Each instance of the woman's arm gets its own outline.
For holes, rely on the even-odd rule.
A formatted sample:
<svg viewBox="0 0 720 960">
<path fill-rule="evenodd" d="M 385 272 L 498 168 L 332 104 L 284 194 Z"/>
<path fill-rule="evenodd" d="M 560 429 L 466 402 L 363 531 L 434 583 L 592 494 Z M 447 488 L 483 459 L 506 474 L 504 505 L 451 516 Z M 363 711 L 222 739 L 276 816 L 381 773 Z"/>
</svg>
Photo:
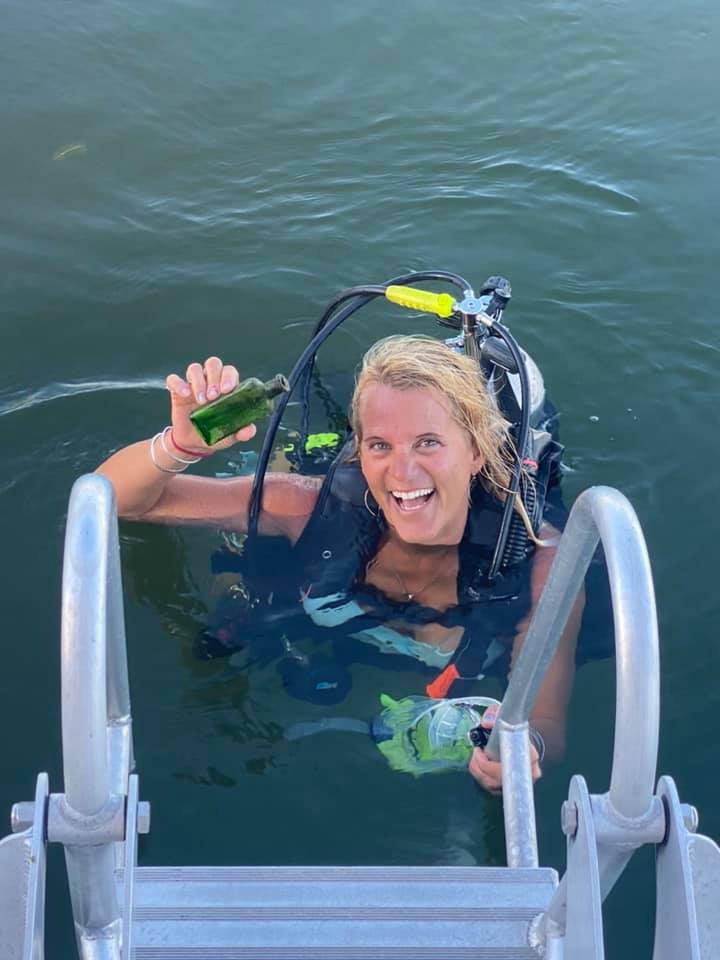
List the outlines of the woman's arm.
<svg viewBox="0 0 720 960">
<path fill-rule="evenodd" d="M 545 744 L 545 763 L 559 762 L 565 753 L 566 714 L 572 690 L 575 670 L 575 650 L 585 602 L 584 588 L 580 588 L 559 641 L 555 654 L 547 670 L 529 717 L 530 724 L 540 732 Z M 511 659 L 514 664 L 525 639 L 529 625 L 548 576 L 556 551 L 556 547 L 538 548 L 533 559 L 531 574 L 531 609 L 518 626 Z M 541 538 L 557 537 L 559 532 L 546 523 L 539 533 Z"/>
<path fill-rule="evenodd" d="M 181 460 L 208 456 L 237 442 L 251 439 L 256 429 L 251 425 L 211 447 L 206 446 L 188 419 L 193 410 L 223 394 L 231 392 L 239 382 L 238 372 L 233 366 L 224 366 L 218 357 L 210 357 L 202 367 L 198 362 L 187 368 L 187 381 L 172 373 L 166 381 L 171 398 L 171 430 L 165 434 L 164 444 L 158 439 L 140 441 L 118 451 L 97 468 L 97 472 L 107 477 L 113 485 L 119 516 L 152 522 L 220 526 L 242 532 L 246 532 L 252 477 L 242 477 L 227 480 L 178 474 L 185 468 Z M 264 484 L 259 522 L 260 532 L 266 535 L 284 535 L 295 541 L 301 532 L 314 507 L 320 484 L 318 479 L 285 474 L 267 476 Z"/>
<path fill-rule="evenodd" d="M 561 761 L 565 751 L 566 713 L 571 693 L 575 667 L 575 649 L 584 606 L 584 590 L 580 589 L 562 633 L 554 656 L 547 670 L 529 717 L 530 725 L 540 733 L 545 746 L 544 763 Z M 524 641 L 532 616 L 545 584 L 556 551 L 555 547 L 538 548 L 533 558 L 531 570 L 531 606 L 529 612 L 518 624 L 512 652 L 512 664 L 514 664 Z M 470 772 L 481 785 L 492 792 L 499 792 L 502 784 L 500 763 L 489 759 L 482 750 L 475 748 L 470 764 Z M 541 766 L 537 748 L 530 746 L 533 781 L 541 776 Z M 540 537 L 544 539 L 557 535 L 557 531 L 546 523 L 540 531 Z M 489 715 L 483 726 L 491 727 L 495 719 Z"/>
</svg>

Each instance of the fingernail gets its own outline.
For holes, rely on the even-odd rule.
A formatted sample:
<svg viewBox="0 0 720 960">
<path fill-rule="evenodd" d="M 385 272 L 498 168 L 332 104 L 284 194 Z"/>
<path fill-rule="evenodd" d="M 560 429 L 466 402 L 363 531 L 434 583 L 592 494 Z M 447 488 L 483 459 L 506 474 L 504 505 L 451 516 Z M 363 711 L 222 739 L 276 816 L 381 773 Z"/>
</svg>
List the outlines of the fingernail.
<svg viewBox="0 0 720 960">
<path fill-rule="evenodd" d="M 191 396 L 191 391 L 189 387 L 185 386 L 180 389 L 180 393 L 182 397 L 187 397 Z"/>
<path fill-rule="evenodd" d="M 197 395 L 197 399 L 198 403 L 202 404 L 206 402 L 206 397 L 205 393 L 201 391 Z"/>
<path fill-rule="evenodd" d="M 218 393 L 217 386 L 216 388 L 213 384 L 208 390 L 208 398 L 210 399 L 214 399 L 217 397 Z"/>
<path fill-rule="evenodd" d="M 231 390 L 232 388 L 232 382 L 230 381 L 224 381 L 221 385 L 221 389 L 223 392 L 227 392 Z"/>
</svg>

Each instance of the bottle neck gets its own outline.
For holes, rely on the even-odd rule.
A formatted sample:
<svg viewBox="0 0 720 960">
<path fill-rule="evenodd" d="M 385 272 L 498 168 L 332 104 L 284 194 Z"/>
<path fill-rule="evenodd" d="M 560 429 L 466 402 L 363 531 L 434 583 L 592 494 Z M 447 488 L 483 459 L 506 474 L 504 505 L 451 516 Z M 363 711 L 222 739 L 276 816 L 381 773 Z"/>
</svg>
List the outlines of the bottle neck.
<svg viewBox="0 0 720 960">
<path fill-rule="evenodd" d="M 265 394 L 268 398 L 272 398 L 289 390 L 289 384 L 285 376 L 281 374 L 277 374 L 271 379 L 265 382 L 263 386 Z"/>
</svg>

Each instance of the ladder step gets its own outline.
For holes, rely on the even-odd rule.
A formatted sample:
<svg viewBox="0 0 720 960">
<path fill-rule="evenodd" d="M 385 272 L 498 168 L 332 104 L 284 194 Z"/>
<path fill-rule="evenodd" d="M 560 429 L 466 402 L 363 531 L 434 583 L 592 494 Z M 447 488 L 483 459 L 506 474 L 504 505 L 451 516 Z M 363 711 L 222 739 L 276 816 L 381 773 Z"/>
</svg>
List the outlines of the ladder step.
<svg viewBox="0 0 720 960">
<path fill-rule="evenodd" d="M 219 947 L 146 947 L 138 946 L 135 951 L 136 960 L 538 960 L 537 952 L 528 947 L 445 947 L 441 949 L 422 947 L 363 948 L 347 947 L 291 947 L 287 948 Z"/>
<path fill-rule="evenodd" d="M 266 867 L 176 868 L 140 868 L 135 871 L 133 924 L 136 960 L 355 960 L 537 960 L 527 941 L 528 924 L 548 903 L 557 884 L 557 874 L 551 869 L 524 870 L 472 867 Z"/>
<path fill-rule="evenodd" d="M 398 920 L 399 907 L 325 907 L 319 905 L 307 907 L 214 907 L 210 906 L 196 907 L 135 907 L 134 920 L 215 921 L 260 921 L 264 922 L 352 920 L 376 922 L 390 922 Z M 426 908 L 402 907 L 402 920 L 418 923 L 430 920 L 434 922 L 454 922 L 494 920 L 499 921 L 529 920 L 538 913 L 538 909 L 517 907 L 433 908 L 431 919 Z"/>
<path fill-rule="evenodd" d="M 135 902 L 138 909 L 155 905 L 165 907 L 298 907 L 324 905 L 340 908 L 385 907 L 412 909 L 474 908 L 492 905 L 542 910 L 557 884 L 557 873 L 550 868 L 521 869 L 470 867 L 226 867 L 222 868 L 164 867 L 136 868 L 135 879 Z"/>
</svg>

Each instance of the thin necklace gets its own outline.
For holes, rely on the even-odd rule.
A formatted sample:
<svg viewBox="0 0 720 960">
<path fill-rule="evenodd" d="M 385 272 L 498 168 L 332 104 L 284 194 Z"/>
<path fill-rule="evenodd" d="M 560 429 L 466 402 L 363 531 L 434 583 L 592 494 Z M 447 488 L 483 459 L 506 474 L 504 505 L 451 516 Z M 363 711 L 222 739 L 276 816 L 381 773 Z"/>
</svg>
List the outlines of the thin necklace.
<svg viewBox="0 0 720 960">
<path fill-rule="evenodd" d="M 408 591 L 403 580 L 395 567 L 388 563 L 387 568 L 391 572 L 398 582 L 406 598 L 406 602 L 410 602 L 415 598 L 424 592 L 438 580 L 445 572 L 442 568 L 437 572 L 433 576 L 430 580 L 421 587 L 412 592 Z M 453 548 L 451 545 L 444 552 L 437 560 L 438 564 L 448 556 Z M 377 556 L 370 561 L 366 567 L 366 575 L 377 562 Z"/>
</svg>

